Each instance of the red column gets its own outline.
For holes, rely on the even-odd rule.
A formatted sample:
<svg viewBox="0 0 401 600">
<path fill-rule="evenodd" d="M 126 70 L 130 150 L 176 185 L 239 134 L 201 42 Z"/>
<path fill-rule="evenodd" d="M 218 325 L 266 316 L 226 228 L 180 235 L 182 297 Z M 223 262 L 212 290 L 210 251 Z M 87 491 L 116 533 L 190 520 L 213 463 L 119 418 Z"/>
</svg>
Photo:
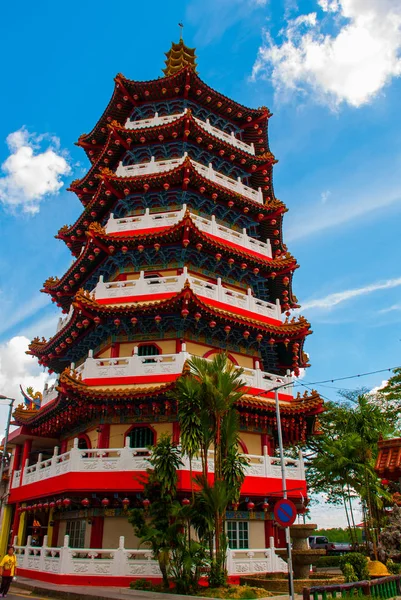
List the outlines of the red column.
<svg viewBox="0 0 401 600">
<path fill-rule="evenodd" d="M 90 548 L 102 548 L 103 535 L 104 523 L 104 517 L 98 517 L 92 517 L 92 524 L 90 540 Z"/>
<path fill-rule="evenodd" d="M 62 454 L 66 452 L 67 451 L 67 447 L 68 441 L 66 440 L 62 440 L 61 443 L 60 450 L 60 454 Z"/>
<path fill-rule="evenodd" d="M 30 458 L 29 457 L 32 447 L 32 441 L 31 439 L 27 439 L 24 443 L 22 457 L 21 468 L 21 472 L 20 485 L 22 484 L 25 466 L 26 460 Z"/>
<path fill-rule="evenodd" d="M 283 528 L 276 526 L 275 529 L 276 533 L 275 538 L 275 547 L 278 548 L 286 548 L 285 532 L 284 528 Z"/>
<path fill-rule="evenodd" d="M 270 519 L 266 520 L 265 519 L 264 525 L 265 523 L 265 547 L 268 548 L 270 547 L 270 538 L 273 537 L 274 539 L 274 528 L 273 521 Z"/>
<path fill-rule="evenodd" d="M 119 357 L 120 351 L 120 343 L 118 342 L 114 342 L 113 344 L 112 342 L 110 355 L 113 359 L 115 357 Z"/>
<path fill-rule="evenodd" d="M 110 446 L 110 424 L 102 424 L 100 427 L 100 431 L 98 437 L 98 442 L 97 444 L 98 448 L 109 448 Z"/>
<path fill-rule="evenodd" d="M 19 524 L 20 518 L 19 508 L 20 504 L 18 502 L 15 506 L 14 518 L 13 521 L 12 528 L 10 534 L 10 538 L 12 544 L 14 540 L 14 538 L 18 533 Z"/>
<path fill-rule="evenodd" d="M 180 427 L 179 422 L 175 421 L 174 423 L 173 421 L 173 432 L 172 439 L 173 443 L 178 444 L 180 439 Z"/>
<path fill-rule="evenodd" d="M 53 522 L 55 523 L 54 524 L 51 538 L 48 542 L 49 546 L 52 547 L 56 547 L 58 542 L 59 529 L 60 525 L 60 521 L 58 520 Z"/>
</svg>

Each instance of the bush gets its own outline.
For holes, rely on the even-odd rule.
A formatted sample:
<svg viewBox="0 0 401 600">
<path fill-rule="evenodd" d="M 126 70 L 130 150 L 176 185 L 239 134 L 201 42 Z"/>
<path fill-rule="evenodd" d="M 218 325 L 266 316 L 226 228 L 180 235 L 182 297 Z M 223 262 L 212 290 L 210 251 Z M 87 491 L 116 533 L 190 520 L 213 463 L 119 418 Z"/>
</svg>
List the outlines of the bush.
<svg viewBox="0 0 401 600">
<path fill-rule="evenodd" d="M 367 565 L 368 565 L 367 557 L 360 553 L 354 552 L 356 553 L 350 553 L 346 555 L 341 556 L 339 561 L 341 570 L 342 570 L 344 577 L 346 577 L 344 569 L 346 565 L 350 565 L 353 569 L 356 577 L 356 581 L 361 581 L 366 580 L 370 578 Z"/>
<path fill-rule="evenodd" d="M 345 563 L 342 569 L 342 570 L 345 580 L 346 583 L 350 583 L 358 581 L 358 577 L 356 575 L 354 568 L 351 564 L 347 563 Z"/>
<path fill-rule="evenodd" d="M 341 556 L 321 556 L 316 563 L 316 567 L 321 568 L 328 567 L 326 568 L 333 567 L 340 567 L 340 562 Z"/>
<path fill-rule="evenodd" d="M 392 559 L 388 559 L 386 562 L 386 566 L 389 572 L 393 575 L 397 575 L 401 574 L 401 564 L 399 563 L 394 562 Z"/>
<path fill-rule="evenodd" d="M 145 591 L 155 591 L 156 588 L 152 582 L 146 579 L 138 579 L 130 583 L 130 588 L 133 589 Z"/>
</svg>

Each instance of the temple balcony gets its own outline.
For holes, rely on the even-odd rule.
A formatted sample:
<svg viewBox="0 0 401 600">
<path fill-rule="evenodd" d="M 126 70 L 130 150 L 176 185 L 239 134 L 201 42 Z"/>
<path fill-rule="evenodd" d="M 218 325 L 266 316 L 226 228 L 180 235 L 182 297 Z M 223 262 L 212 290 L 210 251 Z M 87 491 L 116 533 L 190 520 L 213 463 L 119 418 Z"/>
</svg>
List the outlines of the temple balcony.
<svg viewBox="0 0 401 600">
<path fill-rule="evenodd" d="M 73 362 L 71 368 L 72 375 L 76 377 L 80 376 L 86 385 L 107 385 L 154 384 L 172 381 L 176 380 L 182 373 L 186 361 L 191 359 L 192 355 L 186 351 L 186 344 L 182 343 L 182 351 L 174 354 L 163 354 L 143 356 L 138 356 L 138 347 L 134 348 L 132 356 L 125 356 L 109 358 L 93 358 L 93 350 L 89 350 L 89 357 L 77 368 Z M 279 393 L 281 399 L 293 400 L 293 378 L 289 376 L 281 376 L 262 371 L 258 361 L 255 361 L 255 368 L 243 368 L 242 378 L 249 394 L 263 394 L 283 385 Z"/>
<path fill-rule="evenodd" d="M 234 192 L 261 204 L 264 203 L 262 191 L 259 186 L 258 190 L 244 184 L 239 176 L 236 180 L 221 173 L 213 169 L 212 163 L 207 167 L 192 159 L 189 159 L 197 172 L 202 176 L 217 184 L 229 189 Z M 181 158 L 171 159 L 156 161 L 153 155 L 150 162 L 124 166 L 121 161 L 116 171 L 116 175 L 120 177 L 129 177 L 146 175 L 164 172 L 171 170 L 181 165 L 187 157 L 187 153 Z"/>
<path fill-rule="evenodd" d="M 50 547 L 48 543 L 48 536 L 44 535 L 43 546 L 32 545 L 32 536 L 29 535 L 25 546 L 18 546 L 18 537 L 14 538 L 15 551 L 18 559 L 18 569 L 21 576 L 44 581 L 56 581 L 61 584 L 108 586 L 128 586 L 133 580 L 141 578 L 158 581 L 162 576 L 158 563 L 150 549 L 138 548 L 127 548 L 124 535 L 115 540 L 119 548 L 79 548 L 71 547 L 70 535 L 64 535 L 60 546 Z M 227 549 L 227 573 L 229 577 L 237 578 L 244 575 L 276 572 L 281 573 L 288 571 L 287 563 L 275 552 L 274 539 L 272 536 L 268 548 Z"/>
<path fill-rule="evenodd" d="M 11 490 L 22 488 L 36 484 L 43 494 L 48 494 L 49 482 L 53 480 L 51 485 L 52 491 L 63 485 L 63 476 L 70 474 L 68 489 L 72 491 L 80 484 L 80 476 L 85 489 L 90 492 L 92 478 L 104 489 L 108 488 L 107 476 L 128 473 L 146 472 L 147 468 L 152 468 L 149 461 L 150 451 L 146 448 L 132 448 L 128 445 L 131 439 L 127 438 L 124 448 L 78 449 L 78 438 L 75 438 L 73 448 L 62 454 L 58 453 L 59 449 L 55 446 L 52 458 L 44 460 L 39 453 L 37 464 L 28 466 L 28 461 L 24 468 L 21 482 L 21 470 L 15 470 L 11 484 Z M 265 488 L 271 492 L 280 490 L 281 482 L 281 466 L 279 457 L 268 456 L 266 446 L 265 453 L 261 455 L 244 454 L 248 462 L 245 469 L 246 477 L 242 490 L 242 494 L 255 493 L 260 496 L 266 493 Z M 286 457 L 284 461 L 287 481 L 300 482 L 301 486 L 305 486 L 305 469 L 301 454 L 298 459 Z M 178 489 L 186 490 L 191 488 L 190 475 L 190 462 L 188 456 L 182 455 L 182 464 L 179 468 L 179 482 Z M 142 482 L 134 477 L 120 475 L 120 486 L 127 491 L 141 488 Z M 202 467 L 200 458 L 195 457 L 192 461 L 192 470 L 194 474 L 201 473 Z M 209 451 L 208 462 L 209 473 L 214 474 L 213 451 Z M 289 485 L 289 489 L 299 490 L 299 486 Z M 102 474 L 100 481 L 98 476 L 93 478 L 94 474 Z"/>
<path fill-rule="evenodd" d="M 120 281 L 104 282 L 101 275 L 99 281 L 94 290 L 95 298 L 99 303 L 127 303 L 133 301 L 158 300 L 166 298 L 180 292 L 188 281 L 195 294 L 213 304 L 221 304 L 221 308 L 238 313 L 238 308 L 245 317 L 247 312 L 254 313 L 251 317 L 261 320 L 276 321 L 276 324 L 281 324 L 281 307 L 279 299 L 275 304 L 253 297 L 251 287 L 244 292 L 227 288 L 222 285 L 221 278 L 217 278 L 217 283 L 212 283 L 188 273 L 188 268 L 184 267 L 182 275 L 146 278 L 143 270 L 138 279 Z"/>
<path fill-rule="evenodd" d="M 214 215 L 209 218 L 190 213 L 190 217 L 201 231 L 237 246 L 241 249 L 245 249 L 253 253 L 256 253 L 272 259 L 272 250 L 269 238 L 265 242 L 249 236 L 245 228 L 240 232 L 224 226 L 217 223 Z M 178 211 L 155 213 L 150 213 L 149 209 L 146 210 L 144 215 L 120 218 L 115 218 L 112 213 L 106 225 L 106 234 L 122 234 L 126 232 L 160 228 L 173 226 L 183 219 L 188 206 L 184 203 L 182 209 Z"/>
<path fill-rule="evenodd" d="M 229 134 L 211 125 L 209 119 L 206 119 L 206 122 L 194 117 L 195 122 L 209 133 L 231 145 L 244 151 L 252 155 L 255 155 L 255 151 L 254 144 L 248 144 L 236 138 L 234 132 Z M 182 117 L 188 111 L 185 108 L 184 112 L 172 115 L 160 116 L 156 112 L 153 118 L 144 119 L 132 121 L 129 118 L 124 126 L 128 129 L 140 129 L 142 128 L 159 126 L 168 124 Z"/>
</svg>

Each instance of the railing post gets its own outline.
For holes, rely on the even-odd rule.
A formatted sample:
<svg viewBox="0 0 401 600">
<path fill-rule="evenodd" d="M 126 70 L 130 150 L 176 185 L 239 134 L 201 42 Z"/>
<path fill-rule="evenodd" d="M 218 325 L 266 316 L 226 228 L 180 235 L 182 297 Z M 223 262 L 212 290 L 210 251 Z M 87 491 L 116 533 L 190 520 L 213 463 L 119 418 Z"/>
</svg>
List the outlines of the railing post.
<svg viewBox="0 0 401 600">
<path fill-rule="evenodd" d="M 127 558 L 125 550 L 125 537 L 120 535 L 119 540 L 119 544 L 118 549 L 114 552 L 113 557 L 113 566 L 112 564 L 113 575 L 120 576 L 129 575 L 126 568 L 127 564 Z"/>
<path fill-rule="evenodd" d="M 252 311 L 254 308 L 254 299 L 252 295 L 252 290 L 249 286 L 247 289 L 247 306 L 248 310 Z"/>
<path fill-rule="evenodd" d="M 212 235 L 216 235 L 216 219 L 214 213 L 211 217 L 211 231 Z"/>
<path fill-rule="evenodd" d="M 215 177 L 213 168 L 212 163 L 209 163 L 208 166 L 208 176 L 210 180 L 215 181 Z"/>
<path fill-rule="evenodd" d="M 269 238 L 267 238 L 266 241 L 267 248 L 267 252 L 270 257 L 272 257 L 272 249 L 271 242 Z"/>
<path fill-rule="evenodd" d="M 63 545 L 60 549 L 60 555 L 59 574 L 67 574 L 71 572 L 70 556 L 69 539 L 69 535 L 64 535 Z"/>
<path fill-rule="evenodd" d="M 277 298 L 276 301 L 276 307 L 277 319 L 280 320 L 281 320 L 281 304 L 279 298 Z"/>
<path fill-rule="evenodd" d="M 41 453 L 38 454 L 38 459 L 36 465 L 36 472 L 37 474 L 39 473 L 40 469 L 40 463 L 42 462 L 43 454 Z M 35 479 L 38 480 L 38 475 L 37 476 Z"/>
<path fill-rule="evenodd" d="M 217 299 L 218 301 L 222 301 L 223 300 L 222 281 L 220 277 L 218 277 L 217 280 Z"/>
<path fill-rule="evenodd" d="M 81 455 L 81 451 L 79 450 L 78 443 L 79 442 L 78 438 L 74 438 L 73 445 L 73 446 L 70 451 L 70 471 L 80 471 L 81 467 L 80 463 Z"/>
<path fill-rule="evenodd" d="M 299 465 L 300 477 L 302 480 L 306 479 L 305 467 L 303 455 L 301 450 L 300 449 L 298 453 L 299 459 Z"/>
<path fill-rule="evenodd" d="M 261 187 L 258 187 L 258 199 L 261 204 L 263 204 L 263 196 L 262 192 Z"/>
</svg>

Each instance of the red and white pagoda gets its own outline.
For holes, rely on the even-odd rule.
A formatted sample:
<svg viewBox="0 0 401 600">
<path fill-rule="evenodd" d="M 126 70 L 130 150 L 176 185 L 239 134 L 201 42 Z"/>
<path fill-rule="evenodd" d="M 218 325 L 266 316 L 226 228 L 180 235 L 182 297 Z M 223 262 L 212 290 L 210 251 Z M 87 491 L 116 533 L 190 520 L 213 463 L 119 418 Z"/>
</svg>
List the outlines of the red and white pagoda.
<svg viewBox="0 0 401 600">
<path fill-rule="evenodd" d="M 302 347 L 311 327 L 304 317 L 289 318 L 298 304 L 292 290 L 292 275 L 298 264 L 282 240 L 282 220 L 287 207 L 273 195 L 272 173 L 275 160 L 268 143 L 268 108 L 248 109 L 208 87 L 197 75 L 195 53 L 181 41 L 169 50 L 163 77 L 147 82 L 131 81 L 117 74 L 113 96 L 91 133 L 78 138 L 91 163 L 87 175 L 70 186 L 84 206 L 75 224 L 62 227 L 57 235 L 73 255 L 73 264 L 62 277 L 50 277 L 42 288 L 65 314 L 50 340 L 34 338 L 28 351 L 57 376 L 55 385 L 44 390 L 40 408 L 29 402 L 14 412 L 17 429 L 11 436 L 12 458 L 9 476 L 9 495 L 3 510 L 2 552 L 7 541 L 15 539 L 20 557 L 20 573 L 27 576 L 68 583 L 122 585 L 136 577 L 158 577 L 158 568 L 147 550 L 141 549 L 127 520 L 127 510 L 143 503 L 141 476 L 148 466 L 148 448 L 165 431 L 178 443 L 180 436 L 176 404 L 171 393 L 189 356 L 208 357 L 225 350 L 233 363 L 243 368 L 248 392 L 239 405 L 242 450 L 250 459 L 239 505 L 228 512 L 229 574 L 277 570 L 282 566 L 272 547 L 284 545 L 283 535 L 272 519 L 273 504 L 283 496 L 279 458 L 275 454 L 277 435 L 273 388 L 286 383 L 279 393 L 284 443 L 293 445 L 313 433 L 322 402 L 318 394 L 293 394 L 293 380 L 308 363 Z M 302 459 L 285 459 L 288 495 L 303 512 L 307 493 Z M 191 489 L 189 462 L 185 456 L 179 475 L 179 494 L 183 499 Z"/>
</svg>

